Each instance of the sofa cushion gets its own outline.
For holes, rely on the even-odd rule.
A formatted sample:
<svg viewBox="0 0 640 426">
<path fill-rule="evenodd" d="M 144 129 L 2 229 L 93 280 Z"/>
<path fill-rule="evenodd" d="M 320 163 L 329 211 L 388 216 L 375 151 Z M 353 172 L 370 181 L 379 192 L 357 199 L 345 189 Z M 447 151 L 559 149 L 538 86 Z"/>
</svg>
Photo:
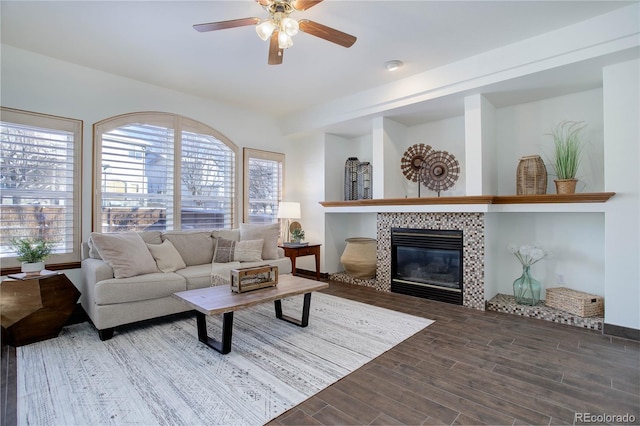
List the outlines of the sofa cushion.
<svg viewBox="0 0 640 426">
<path fill-rule="evenodd" d="M 217 239 L 222 238 L 233 241 L 240 241 L 240 229 L 234 228 L 236 229 L 217 229 L 212 231 L 212 236 Z"/>
<path fill-rule="evenodd" d="M 277 223 L 266 225 L 248 224 L 244 223 L 240 225 L 240 240 L 254 240 L 263 239 L 264 243 L 262 251 L 262 259 L 269 260 L 278 258 L 278 240 L 280 233 L 280 224 Z"/>
<path fill-rule="evenodd" d="M 131 231 L 129 232 L 108 234 L 92 233 L 91 238 L 100 256 L 107 264 L 113 268 L 115 278 L 126 278 L 151 273 L 158 272 L 158 268 L 154 259 L 141 236 L 136 232 Z"/>
<path fill-rule="evenodd" d="M 175 271 L 186 267 L 186 265 L 179 253 L 173 245 L 170 240 L 166 240 L 160 244 L 147 244 L 148 248 L 155 260 L 158 268 L 161 271 L 165 273 Z"/>
<path fill-rule="evenodd" d="M 189 266 L 183 269 L 178 270 L 175 273 L 183 277 L 186 281 L 186 286 L 187 290 L 208 287 L 211 285 L 211 264 L 202 264 L 204 265 Z M 233 263 L 229 263 L 227 264 L 219 264 L 222 265 L 227 266 L 228 270 L 233 269 L 229 265 L 233 265 Z"/>
<path fill-rule="evenodd" d="M 180 254 L 186 265 L 189 266 L 205 264 L 209 264 L 212 262 L 215 246 L 215 240 L 212 236 L 210 231 L 167 231 L 162 234 L 163 240 L 170 240 Z"/>
<path fill-rule="evenodd" d="M 142 231 L 138 233 L 146 244 L 162 244 L 161 231 Z M 89 251 L 88 254 L 90 258 L 102 259 L 99 254 L 93 242 L 93 239 L 90 237 L 87 243 L 89 247 Z"/>
<path fill-rule="evenodd" d="M 95 287 L 95 298 L 94 300 L 97 305 L 105 305 L 138 301 L 156 299 L 171 296 L 173 293 L 186 290 L 186 282 L 185 278 L 175 273 L 165 273 L 157 272 L 128 278 L 103 280 L 97 283 Z"/>
</svg>

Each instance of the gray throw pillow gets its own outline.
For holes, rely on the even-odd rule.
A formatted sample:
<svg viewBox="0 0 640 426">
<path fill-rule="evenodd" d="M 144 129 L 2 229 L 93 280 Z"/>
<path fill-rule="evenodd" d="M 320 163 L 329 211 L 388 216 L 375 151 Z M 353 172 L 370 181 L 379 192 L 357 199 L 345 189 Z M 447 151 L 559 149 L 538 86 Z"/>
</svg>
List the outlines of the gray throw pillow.
<svg viewBox="0 0 640 426">
<path fill-rule="evenodd" d="M 262 239 L 258 240 L 254 240 L 240 241 L 238 242 L 218 237 L 213 262 L 214 263 L 226 263 L 235 261 L 244 262 L 253 262 L 262 261 L 262 251 L 264 242 Z"/>
<path fill-rule="evenodd" d="M 228 263 L 233 261 L 233 257 L 235 246 L 238 243 L 235 241 L 222 238 L 218 238 L 214 255 L 213 259 L 213 263 Z"/>
</svg>

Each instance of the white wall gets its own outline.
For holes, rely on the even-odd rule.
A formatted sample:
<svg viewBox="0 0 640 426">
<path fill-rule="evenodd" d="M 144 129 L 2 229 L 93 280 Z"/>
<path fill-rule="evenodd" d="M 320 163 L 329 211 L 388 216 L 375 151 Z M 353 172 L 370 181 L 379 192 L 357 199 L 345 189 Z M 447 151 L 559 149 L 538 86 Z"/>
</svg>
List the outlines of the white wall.
<svg viewBox="0 0 640 426">
<path fill-rule="evenodd" d="M 607 67 L 603 70 L 605 162 L 605 190 L 617 192 L 615 196 L 607 203 L 606 218 L 605 260 L 606 264 L 605 313 L 605 323 L 640 330 L 640 175 L 639 171 L 640 157 L 640 61 L 636 60 Z"/>
</svg>

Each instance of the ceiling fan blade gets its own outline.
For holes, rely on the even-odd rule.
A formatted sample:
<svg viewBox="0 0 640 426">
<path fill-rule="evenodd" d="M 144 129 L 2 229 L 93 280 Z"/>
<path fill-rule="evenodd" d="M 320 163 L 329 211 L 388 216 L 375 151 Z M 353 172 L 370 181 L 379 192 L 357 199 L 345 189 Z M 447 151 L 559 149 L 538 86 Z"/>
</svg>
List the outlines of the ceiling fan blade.
<svg viewBox="0 0 640 426">
<path fill-rule="evenodd" d="M 210 23 L 206 23 L 193 25 L 194 29 L 200 32 L 205 32 L 225 29 L 246 26 L 252 25 L 256 25 L 260 22 L 259 18 L 251 17 L 253 18 L 246 18 L 223 21 L 216 22 Z"/>
<path fill-rule="evenodd" d="M 311 35 L 315 36 L 340 45 L 347 48 L 352 46 L 358 38 L 324 25 L 306 19 L 299 21 L 299 26 L 300 30 Z"/>
<path fill-rule="evenodd" d="M 292 0 L 291 4 L 295 10 L 299 11 L 303 11 L 308 9 L 322 2 L 324 0 Z"/>
<path fill-rule="evenodd" d="M 284 49 L 279 49 L 278 37 L 278 33 L 276 30 L 272 35 L 270 41 L 269 53 L 268 60 L 268 65 L 275 65 L 282 64 L 283 59 L 283 55 Z"/>
</svg>

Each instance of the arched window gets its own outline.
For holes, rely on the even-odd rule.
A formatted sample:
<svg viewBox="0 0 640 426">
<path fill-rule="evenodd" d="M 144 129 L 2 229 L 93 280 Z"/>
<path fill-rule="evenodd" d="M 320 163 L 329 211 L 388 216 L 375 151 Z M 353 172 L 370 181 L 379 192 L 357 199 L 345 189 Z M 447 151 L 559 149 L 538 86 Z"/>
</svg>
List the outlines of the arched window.
<svg viewBox="0 0 640 426">
<path fill-rule="evenodd" d="M 168 113 L 147 112 L 130 114 L 106 119 L 94 125 L 94 205 L 93 230 L 97 232 L 121 232 L 131 230 L 173 230 L 231 228 L 235 226 L 236 198 L 236 157 L 238 148 L 225 137 L 208 126 L 188 118 Z"/>
</svg>

